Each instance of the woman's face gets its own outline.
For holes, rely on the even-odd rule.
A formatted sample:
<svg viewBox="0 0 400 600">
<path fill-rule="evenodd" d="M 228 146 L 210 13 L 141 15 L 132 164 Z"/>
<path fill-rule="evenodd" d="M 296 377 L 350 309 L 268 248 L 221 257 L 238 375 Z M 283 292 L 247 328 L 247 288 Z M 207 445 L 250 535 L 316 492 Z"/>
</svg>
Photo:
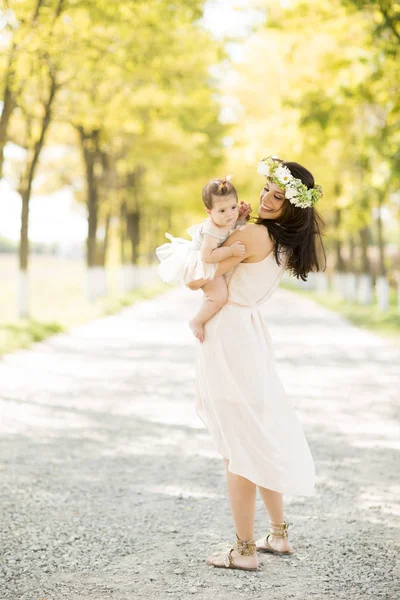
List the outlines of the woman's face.
<svg viewBox="0 0 400 600">
<path fill-rule="evenodd" d="M 274 183 L 267 180 L 263 189 L 260 195 L 260 204 L 258 210 L 258 214 L 261 219 L 275 219 L 281 216 L 285 199 L 284 190 Z"/>
</svg>

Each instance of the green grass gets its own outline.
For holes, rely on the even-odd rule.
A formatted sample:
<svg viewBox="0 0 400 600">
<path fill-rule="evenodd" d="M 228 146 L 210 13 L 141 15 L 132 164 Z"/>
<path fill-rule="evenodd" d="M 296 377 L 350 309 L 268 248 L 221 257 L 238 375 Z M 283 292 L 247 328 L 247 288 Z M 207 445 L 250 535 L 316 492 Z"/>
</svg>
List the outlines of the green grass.
<svg viewBox="0 0 400 600">
<path fill-rule="evenodd" d="M 62 332 L 91 320 L 112 314 L 138 301 L 156 296 L 169 288 L 166 284 L 156 282 L 121 296 L 118 285 L 119 268 L 107 269 L 108 295 L 91 303 L 87 299 L 84 292 L 85 266 L 83 262 L 45 256 L 33 256 L 29 270 L 31 314 L 31 319 L 18 319 L 16 313 L 16 290 L 17 258 L 11 255 L 0 255 L 0 279 L 1 283 L 0 304 L 0 355 L 21 348 L 27 348 L 33 343 L 44 339 L 53 334 Z"/>
<path fill-rule="evenodd" d="M 47 323 L 30 320 L 22 320 L 12 324 L 0 324 L 0 354 L 11 352 L 17 349 L 25 348 L 29 347 L 32 343 L 40 341 L 50 336 L 63 331 L 65 329 L 58 323 Z"/>
<path fill-rule="evenodd" d="M 139 288 L 123 296 L 115 298 L 105 299 L 103 314 L 104 316 L 116 313 L 126 307 L 131 305 L 140 300 L 150 299 L 171 288 L 172 287 L 162 283 L 153 284 L 143 288 Z"/>
<path fill-rule="evenodd" d="M 387 312 L 381 312 L 377 304 L 367 305 L 362 305 L 341 299 L 338 295 L 333 292 L 320 292 L 309 290 L 298 289 L 295 284 L 289 282 L 285 282 L 281 284 L 284 288 L 304 296 L 342 315 L 354 324 L 360 327 L 368 329 L 384 337 L 390 338 L 396 345 L 400 346 L 400 313 L 397 306 L 396 290 L 391 290 L 390 295 L 390 305 Z"/>
</svg>

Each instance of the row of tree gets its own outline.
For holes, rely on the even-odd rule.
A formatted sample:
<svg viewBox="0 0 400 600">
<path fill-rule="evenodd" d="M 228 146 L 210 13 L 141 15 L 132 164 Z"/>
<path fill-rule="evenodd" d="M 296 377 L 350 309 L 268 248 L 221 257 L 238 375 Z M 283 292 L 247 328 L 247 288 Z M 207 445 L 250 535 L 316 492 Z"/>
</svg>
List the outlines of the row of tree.
<svg viewBox="0 0 400 600">
<path fill-rule="evenodd" d="M 308 166 L 324 189 L 324 197 L 319 206 L 328 224 L 327 244 L 331 266 L 340 272 L 348 270 L 385 275 L 389 269 L 393 276 L 400 273 L 399 241 L 400 191 L 400 12 L 399 2 L 364 0 L 293 0 L 285 3 L 270 2 L 265 26 L 250 38 L 236 67 L 237 75 L 230 87 L 231 106 L 235 113 L 230 152 L 233 168 L 246 185 L 249 195 L 257 194 L 258 180 L 252 174 L 261 148 L 268 154 L 278 154 L 287 160 L 296 160 Z"/>
<path fill-rule="evenodd" d="M 29 206 L 33 187 L 50 192 L 66 185 L 73 186 L 78 197 L 86 196 L 88 218 L 87 259 L 89 269 L 105 265 L 112 217 L 119 217 L 122 259 L 127 261 L 129 244 L 131 261 L 136 263 L 143 236 L 151 244 L 168 225 L 175 213 L 195 206 L 194 192 L 222 158 L 221 141 L 224 129 L 219 122 L 215 83 L 210 76 L 210 66 L 220 61 L 222 50 L 200 24 L 203 8 L 202 0 L 116 0 L 26 0 L 22 2 L 3 1 L 0 23 L 0 43 L 2 47 L 0 62 L 0 79 L 3 83 L 0 125 L 0 174 L 12 180 L 22 199 L 21 232 L 19 255 L 21 278 L 21 313 L 28 314 Z M 4 161 L 6 146 L 9 141 L 24 149 L 23 160 Z M 82 164 L 77 164 L 75 148 L 79 144 Z M 43 153 L 46 146 L 52 151 Z M 9 172 L 3 173 L 5 164 Z"/>
<path fill-rule="evenodd" d="M 333 266 L 339 271 L 352 270 L 382 274 L 396 266 L 386 255 L 388 238 L 398 249 L 400 161 L 400 83 L 399 68 L 400 14 L 398 3 L 388 0 L 294 0 L 285 3 L 253 1 L 259 10 L 265 11 L 265 23 L 244 40 L 233 78 L 231 68 L 225 81 L 226 58 L 221 47 L 201 25 L 203 0 L 117 0 L 111 3 L 106 0 L 2 0 L 0 19 L 0 81 L 2 85 L 0 128 L 0 177 L 4 173 L 22 196 L 20 256 L 21 282 L 21 313 L 28 313 L 27 273 L 29 253 L 29 205 L 32 191 L 53 192 L 68 184 L 88 208 L 87 262 L 91 270 L 105 265 L 111 231 L 119 230 L 121 261 L 135 264 L 139 257 L 151 259 L 166 230 L 179 234 L 201 206 L 199 190 L 210 177 L 232 172 L 242 198 L 251 201 L 258 197 L 260 182 L 254 167 L 262 154 L 276 154 L 308 165 L 325 191 L 319 207 L 329 226 L 327 244 Z M 4 161 L 4 151 L 10 141 L 24 150 L 23 159 Z M 222 123 L 220 117 L 220 100 L 225 104 Z M 216 78 L 210 75 L 222 64 Z M 370 247 L 378 249 L 375 258 Z"/>
</svg>

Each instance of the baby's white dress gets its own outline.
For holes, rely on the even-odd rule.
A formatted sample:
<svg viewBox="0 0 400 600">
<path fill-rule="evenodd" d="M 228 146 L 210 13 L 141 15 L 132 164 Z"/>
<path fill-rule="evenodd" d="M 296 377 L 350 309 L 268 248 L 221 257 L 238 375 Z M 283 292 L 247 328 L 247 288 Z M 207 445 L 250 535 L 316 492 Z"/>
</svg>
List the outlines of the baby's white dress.
<svg viewBox="0 0 400 600">
<path fill-rule="evenodd" d="M 218 242 L 218 246 L 222 245 L 229 235 L 231 231 L 221 236 L 207 232 L 207 234 L 203 232 L 204 225 L 210 220 L 206 219 L 201 223 L 187 228 L 187 233 L 193 238 L 190 240 L 179 238 L 175 238 L 168 233 L 164 234 L 170 239 L 170 243 L 166 243 L 156 249 L 157 256 L 161 262 L 158 266 L 158 272 L 162 280 L 168 283 L 175 284 L 179 283 L 184 284 L 201 279 L 207 279 L 212 280 L 218 267 L 218 263 L 205 263 L 201 258 L 201 248 L 204 235 L 208 235 L 217 238 Z"/>
</svg>

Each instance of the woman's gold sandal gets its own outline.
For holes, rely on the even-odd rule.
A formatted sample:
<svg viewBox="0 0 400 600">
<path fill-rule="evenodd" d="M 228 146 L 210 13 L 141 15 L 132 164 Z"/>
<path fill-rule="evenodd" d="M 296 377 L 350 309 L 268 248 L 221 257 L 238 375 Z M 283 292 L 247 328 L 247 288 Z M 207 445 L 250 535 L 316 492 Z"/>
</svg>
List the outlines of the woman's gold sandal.
<svg viewBox="0 0 400 600">
<path fill-rule="evenodd" d="M 285 520 L 283 523 L 278 523 L 270 522 L 270 533 L 266 536 L 265 541 L 266 547 L 259 547 L 256 549 L 260 552 L 270 553 L 278 555 L 289 555 L 294 554 L 294 550 L 284 551 L 280 551 L 273 548 L 268 541 L 270 537 L 275 538 L 288 539 L 288 524 Z"/>
<path fill-rule="evenodd" d="M 254 539 L 246 541 L 240 540 L 236 533 L 236 542 L 234 546 L 230 550 L 225 557 L 223 564 L 216 564 L 212 562 L 207 563 L 218 568 L 223 568 L 243 570 L 252 571 L 257 571 L 260 569 L 257 567 L 250 567 L 240 566 L 235 563 L 231 553 L 235 550 L 242 556 L 250 556 L 256 554 L 257 550 L 256 545 Z"/>
</svg>

